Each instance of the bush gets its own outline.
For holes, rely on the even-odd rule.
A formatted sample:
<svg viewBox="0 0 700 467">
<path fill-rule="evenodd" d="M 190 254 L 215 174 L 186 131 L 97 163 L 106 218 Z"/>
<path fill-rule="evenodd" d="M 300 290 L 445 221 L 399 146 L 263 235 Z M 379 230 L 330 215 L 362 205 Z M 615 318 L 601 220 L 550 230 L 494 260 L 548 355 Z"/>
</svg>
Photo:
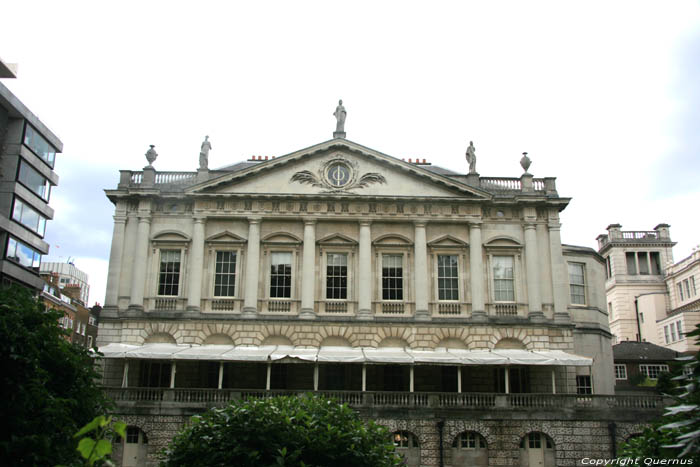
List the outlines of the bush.
<svg viewBox="0 0 700 467">
<path fill-rule="evenodd" d="M 325 398 L 307 395 L 300 397 L 278 397 L 266 399 L 251 399 L 235 401 L 225 408 L 208 410 L 204 415 L 193 417 L 190 425 L 186 427 L 174 438 L 165 454 L 167 458 L 162 465 L 167 467 L 184 466 L 225 466 L 234 465 L 242 467 L 283 466 L 383 467 L 401 465 L 401 461 L 395 452 L 387 430 L 371 421 L 366 423 L 349 407 Z"/>
<path fill-rule="evenodd" d="M 73 345 L 66 340 L 57 322 L 62 313 L 52 310 L 48 311 L 23 287 L 0 288 L 0 359 L 3 365 L 3 383 L 0 387 L 0 420 L 0 463 L 16 466 L 37 466 L 73 463 L 80 458 L 76 449 L 79 440 L 72 438 L 76 431 L 108 408 L 107 401 L 97 383 L 98 375 L 93 365 L 93 360 L 87 349 Z"/>
</svg>

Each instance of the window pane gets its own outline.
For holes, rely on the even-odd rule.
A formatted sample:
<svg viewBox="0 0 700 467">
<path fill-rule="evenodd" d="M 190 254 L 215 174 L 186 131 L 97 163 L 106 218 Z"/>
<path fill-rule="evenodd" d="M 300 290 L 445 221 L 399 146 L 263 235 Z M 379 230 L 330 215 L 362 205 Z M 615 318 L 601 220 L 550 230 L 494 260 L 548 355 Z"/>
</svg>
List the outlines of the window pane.
<svg viewBox="0 0 700 467">
<path fill-rule="evenodd" d="M 214 295 L 220 297 L 222 296 L 231 297 L 235 296 L 236 266 L 237 264 L 237 257 L 236 252 L 226 251 L 216 251 L 216 257 L 215 280 L 215 286 Z"/>
<path fill-rule="evenodd" d="M 160 270 L 158 295 L 177 296 L 179 292 L 180 260 L 180 250 L 161 250 Z"/>
<path fill-rule="evenodd" d="M 55 159 L 56 149 L 52 146 L 31 126 L 27 124 L 25 128 L 25 133 L 24 144 L 53 168 Z"/>
<path fill-rule="evenodd" d="M 50 185 L 47 179 L 46 179 L 30 165 L 23 161 L 20 164 L 19 176 L 18 178 L 20 182 L 43 199 L 47 201 L 49 200 L 50 189 Z"/>
<path fill-rule="evenodd" d="M 41 256 L 40 253 L 22 242 L 11 237 L 8 238 L 8 246 L 6 252 L 6 258 L 16 262 L 25 267 L 39 269 Z"/>
<path fill-rule="evenodd" d="M 627 269 L 627 273 L 630 275 L 636 275 L 637 273 L 636 262 L 635 257 L 636 257 L 635 253 L 631 252 L 627 252 L 626 255 Z"/>
<path fill-rule="evenodd" d="M 270 298 L 291 298 L 291 266 L 292 256 L 291 252 L 272 252 L 271 257 L 270 294 Z"/>
<path fill-rule="evenodd" d="M 382 255 L 382 300 L 403 300 L 403 269 L 402 265 L 403 255 Z"/>
<path fill-rule="evenodd" d="M 648 257 L 647 252 L 638 252 L 637 254 L 637 258 L 639 269 L 639 274 L 644 275 L 648 275 L 649 273 Z"/>
<path fill-rule="evenodd" d="M 514 294 L 514 260 L 512 256 L 494 256 L 492 260 L 494 283 L 494 297 L 495 301 L 515 301 Z"/>
<path fill-rule="evenodd" d="M 438 255 L 438 296 L 439 300 L 459 300 L 458 279 L 458 259 L 457 255 Z"/>
<path fill-rule="evenodd" d="M 580 263 L 568 263 L 569 275 L 570 288 L 571 304 L 585 304 L 585 287 L 584 264 Z"/>
<path fill-rule="evenodd" d="M 326 299 L 347 299 L 347 254 L 329 253 L 327 257 L 326 286 Z"/>
</svg>

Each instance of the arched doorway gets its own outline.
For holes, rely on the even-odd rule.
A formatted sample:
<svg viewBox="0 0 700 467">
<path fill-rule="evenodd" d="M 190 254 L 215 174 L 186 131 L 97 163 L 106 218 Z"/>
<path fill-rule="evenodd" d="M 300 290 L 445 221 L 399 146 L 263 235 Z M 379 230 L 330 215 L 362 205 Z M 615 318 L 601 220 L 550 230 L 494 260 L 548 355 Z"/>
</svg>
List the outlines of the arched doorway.
<svg viewBox="0 0 700 467">
<path fill-rule="evenodd" d="M 396 448 L 397 453 L 401 455 L 404 460 L 407 467 L 418 467 L 421 465 L 420 460 L 420 448 L 417 437 L 412 433 L 408 431 L 397 431 L 392 434 L 392 440 Z"/>
<path fill-rule="evenodd" d="M 478 433 L 473 431 L 465 431 L 456 436 L 453 441 L 451 450 L 452 460 L 451 465 L 454 467 L 479 467 L 488 466 L 488 448 L 487 443 L 484 437 Z"/>
<path fill-rule="evenodd" d="M 540 432 L 530 432 L 521 439 L 520 448 L 520 465 L 524 467 L 555 467 L 555 452 L 553 440 L 545 434 Z"/>
<path fill-rule="evenodd" d="M 142 431 L 139 427 L 133 426 L 128 426 L 126 432 L 126 437 L 123 441 L 123 446 L 122 467 L 137 467 L 145 465 L 147 460 L 148 444 L 148 439 L 145 432 Z"/>
</svg>

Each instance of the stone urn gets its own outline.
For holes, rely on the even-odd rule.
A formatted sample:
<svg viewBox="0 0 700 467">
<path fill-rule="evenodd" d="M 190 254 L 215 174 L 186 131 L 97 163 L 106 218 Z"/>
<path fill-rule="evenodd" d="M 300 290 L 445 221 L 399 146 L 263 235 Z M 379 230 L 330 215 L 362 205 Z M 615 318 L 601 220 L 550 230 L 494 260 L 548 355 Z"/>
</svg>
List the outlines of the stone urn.
<svg viewBox="0 0 700 467">
<path fill-rule="evenodd" d="M 158 155 L 154 148 L 155 147 L 154 145 L 150 145 L 150 149 L 145 153 L 145 156 L 149 164 L 150 165 L 147 166 L 152 167 L 153 162 L 155 161 L 158 156 Z"/>
<path fill-rule="evenodd" d="M 530 166 L 532 162 L 530 158 L 527 156 L 527 152 L 524 152 L 520 162 L 521 167 L 524 169 L 525 173 L 527 173 Z"/>
</svg>

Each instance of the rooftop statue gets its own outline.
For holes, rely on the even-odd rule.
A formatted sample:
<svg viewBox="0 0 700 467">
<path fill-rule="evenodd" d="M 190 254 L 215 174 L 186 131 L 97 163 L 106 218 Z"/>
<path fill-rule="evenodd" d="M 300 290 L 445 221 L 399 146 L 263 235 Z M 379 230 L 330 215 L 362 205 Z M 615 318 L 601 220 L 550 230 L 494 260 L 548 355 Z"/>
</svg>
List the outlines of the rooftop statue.
<svg viewBox="0 0 700 467">
<path fill-rule="evenodd" d="M 208 139 L 210 137 L 205 135 L 205 139 L 202 144 L 199 157 L 199 165 L 200 165 L 199 169 L 204 169 L 204 170 L 208 169 L 208 156 L 209 152 L 212 148 L 212 146 Z"/>
<path fill-rule="evenodd" d="M 339 103 L 333 115 L 336 117 L 337 121 L 336 130 L 334 133 L 334 137 L 344 137 L 345 135 L 344 125 L 346 118 L 347 112 L 342 104 L 342 100 L 339 100 Z"/>
<path fill-rule="evenodd" d="M 476 173 L 476 161 L 475 148 L 472 141 L 470 141 L 469 145 L 466 152 L 466 159 L 469 164 L 469 173 L 471 174 Z"/>
</svg>

